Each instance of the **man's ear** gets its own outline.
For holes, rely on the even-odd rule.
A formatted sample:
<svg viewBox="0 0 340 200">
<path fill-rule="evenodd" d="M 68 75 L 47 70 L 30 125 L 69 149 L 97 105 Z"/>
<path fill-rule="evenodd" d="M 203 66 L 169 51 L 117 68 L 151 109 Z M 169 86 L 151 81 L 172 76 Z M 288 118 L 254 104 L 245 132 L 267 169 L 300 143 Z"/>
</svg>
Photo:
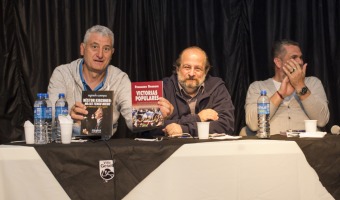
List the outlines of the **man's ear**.
<svg viewBox="0 0 340 200">
<path fill-rule="evenodd" d="M 81 43 L 80 46 L 80 55 L 83 56 L 84 56 L 85 47 L 85 43 Z"/>
<path fill-rule="evenodd" d="M 282 64 L 282 60 L 280 58 L 276 57 L 275 56 L 274 60 L 273 60 L 276 66 L 276 67 L 281 68 Z"/>
</svg>

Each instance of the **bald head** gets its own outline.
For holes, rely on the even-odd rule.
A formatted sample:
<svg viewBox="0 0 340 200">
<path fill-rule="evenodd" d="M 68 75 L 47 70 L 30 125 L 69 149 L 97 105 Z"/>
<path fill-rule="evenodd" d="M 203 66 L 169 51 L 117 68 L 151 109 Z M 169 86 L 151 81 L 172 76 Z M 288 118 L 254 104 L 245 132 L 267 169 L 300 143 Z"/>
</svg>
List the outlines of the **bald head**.
<svg viewBox="0 0 340 200">
<path fill-rule="evenodd" d="M 207 74 L 211 67 L 209 63 L 208 58 L 205 52 L 200 48 L 196 46 L 191 46 L 193 47 L 189 47 L 183 50 L 179 56 L 179 57 L 176 62 L 176 67 L 178 67 L 182 64 L 184 59 L 182 58 L 186 58 L 190 57 L 194 59 L 198 59 L 203 61 L 202 65 L 205 67 L 205 74 L 206 72 Z"/>
</svg>

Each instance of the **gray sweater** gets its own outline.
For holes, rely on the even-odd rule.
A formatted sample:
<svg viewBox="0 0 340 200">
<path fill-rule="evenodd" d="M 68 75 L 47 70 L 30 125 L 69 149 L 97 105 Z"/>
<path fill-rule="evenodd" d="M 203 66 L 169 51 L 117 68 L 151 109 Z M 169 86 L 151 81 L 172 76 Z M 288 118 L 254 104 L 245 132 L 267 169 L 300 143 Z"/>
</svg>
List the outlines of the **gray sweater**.
<svg viewBox="0 0 340 200">
<path fill-rule="evenodd" d="M 79 65 L 82 61 L 82 59 L 78 59 L 70 63 L 58 66 L 54 71 L 50 79 L 48 87 L 48 91 L 52 106 L 53 120 L 55 111 L 54 105 L 58 98 L 58 93 L 65 93 L 66 99 L 68 103 L 69 109 L 74 105 L 76 101 L 81 102 L 81 97 L 83 89 L 83 86 L 79 72 Z M 121 114 L 125 119 L 127 125 L 130 130 L 132 129 L 132 125 L 131 88 L 131 82 L 127 74 L 122 71 L 118 68 L 111 65 L 109 65 L 108 68 L 106 80 L 103 87 L 99 91 L 114 91 L 114 105 L 115 103 L 113 114 L 113 133 L 115 133 L 117 128 L 117 122 L 121 112 Z"/>
<path fill-rule="evenodd" d="M 282 131 L 287 131 L 288 129 L 297 130 L 305 130 L 304 120 L 310 119 L 317 120 L 317 127 L 324 127 L 328 123 L 329 117 L 328 101 L 321 81 L 315 77 L 305 77 L 305 83 L 311 92 L 310 96 L 302 101 L 300 99 L 295 92 L 289 101 L 285 100 L 277 107 L 270 103 L 270 134 L 273 135 L 278 134 Z M 260 90 L 266 90 L 269 98 L 276 93 L 277 89 L 276 90 L 272 77 L 264 81 L 254 81 L 249 87 L 247 94 L 245 107 L 246 115 L 246 123 L 250 130 L 255 131 L 258 129 L 257 118 L 257 100 L 260 95 Z"/>
</svg>

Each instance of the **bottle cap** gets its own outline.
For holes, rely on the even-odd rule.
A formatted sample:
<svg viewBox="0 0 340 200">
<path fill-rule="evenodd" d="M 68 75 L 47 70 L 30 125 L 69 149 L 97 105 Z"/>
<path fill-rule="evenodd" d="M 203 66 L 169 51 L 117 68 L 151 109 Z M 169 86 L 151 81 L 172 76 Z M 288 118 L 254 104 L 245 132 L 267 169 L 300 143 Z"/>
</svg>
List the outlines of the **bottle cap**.
<svg viewBox="0 0 340 200">
<path fill-rule="evenodd" d="M 261 94 L 260 92 L 261 95 L 266 95 L 266 93 L 267 95 L 266 90 L 261 90 Z"/>
<path fill-rule="evenodd" d="M 59 93 L 59 98 L 64 98 L 65 96 L 65 94 L 63 93 Z"/>
<path fill-rule="evenodd" d="M 37 98 L 38 98 L 40 99 L 44 97 L 44 94 L 42 93 L 37 93 Z"/>
</svg>

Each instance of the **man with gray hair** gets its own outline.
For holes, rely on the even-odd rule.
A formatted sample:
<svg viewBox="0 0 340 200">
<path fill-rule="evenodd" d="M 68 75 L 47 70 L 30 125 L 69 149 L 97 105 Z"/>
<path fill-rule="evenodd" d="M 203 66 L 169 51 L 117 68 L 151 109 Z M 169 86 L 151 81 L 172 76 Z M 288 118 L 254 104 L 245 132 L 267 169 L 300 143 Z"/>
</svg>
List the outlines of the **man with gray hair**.
<svg viewBox="0 0 340 200">
<path fill-rule="evenodd" d="M 52 103 L 53 115 L 54 113 L 54 105 L 58 98 L 58 93 L 65 93 L 67 102 L 68 102 L 70 115 L 74 121 L 80 124 L 80 122 L 88 112 L 85 105 L 81 103 L 82 97 L 82 91 L 113 91 L 114 95 L 113 128 L 113 133 L 115 133 L 117 128 L 120 112 L 125 119 L 128 128 L 132 131 L 132 114 L 131 91 L 131 82 L 127 74 L 116 67 L 110 64 L 111 59 L 115 49 L 113 48 L 114 40 L 114 34 L 109 28 L 99 25 L 95 25 L 86 31 L 83 42 L 80 45 L 80 55 L 84 58 L 80 58 L 70 63 L 58 66 L 54 71 L 49 81 L 48 92 Z M 160 105 L 163 116 L 165 117 L 170 114 L 171 105 L 164 99 L 160 99 L 159 105 Z"/>
</svg>

